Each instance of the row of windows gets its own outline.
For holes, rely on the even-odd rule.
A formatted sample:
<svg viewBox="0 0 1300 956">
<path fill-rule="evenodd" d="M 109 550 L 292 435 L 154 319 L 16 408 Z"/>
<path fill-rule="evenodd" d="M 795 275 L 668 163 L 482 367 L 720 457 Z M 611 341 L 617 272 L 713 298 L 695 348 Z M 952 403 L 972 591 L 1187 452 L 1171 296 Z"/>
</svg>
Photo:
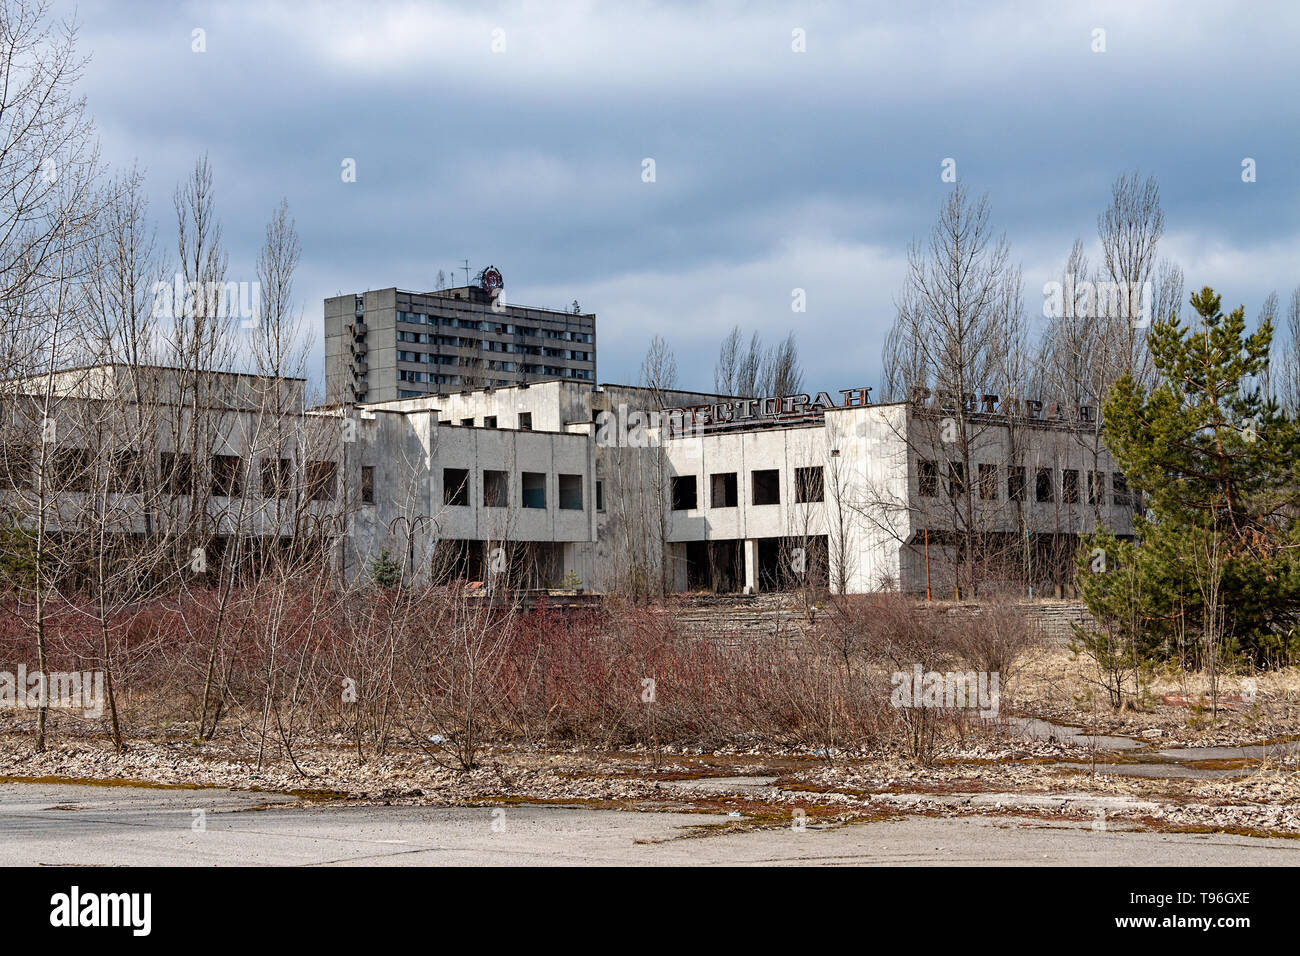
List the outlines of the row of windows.
<svg viewBox="0 0 1300 956">
<path fill-rule="evenodd" d="M 216 497 L 242 497 L 245 492 L 246 464 L 240 456 L 216 455 L 211 457 L 210 494 Z M 84 449 L 66 449 L 54 455 L 53 466 L 63 491 L 90 491 L 90 457 Z M 261 458 L 259 472 L 262 497 L 287 499 L 293 488 L 294 471 L 292 459 Z M 304 468 L 303 489 L 309 500 L 333 500 L 337 493 L 337 464 L 332 461 L 307 461 Z M 167 492 L 178 495 L 190 495 L 194 479 L 190 454 L 161 453 L 160 468 Z M 443 468 L 443 504 L 468 508 L 470 501 L 469 469 Z M 527 509 L 547 509 L 547 474 L 525 471 L 520 473 L 520 505 Z M 482 502 L 484 507 L 508 507 L 508 474 L 503 470 L 482 471 Z M 580 474 L 557 474 L 557 506 L 561 510 L 583 510 L 583 480 Z M 144 479 L 135 456 L 120 456 L 114 488 L 124 493 L 143 491 Z M 360 500 L 367 505 L 375 502 L 375 467 L 363 464 L 360 470 Z M 597 511 L 604 511 L 603 482 L 596 481 Z M 4 469 L 3 474 L 8 478 L 11 469 Z"/>
<path fill-rule="evenodd" d="M 146 464 L 139 453 L 126 451 L 115 456 L 105 477 L 114 493 L 141 494 L 148 485 L 160 476 L 165 492 L 175 495 L 190 495 L 196 488 L 196 481 L 205 481 L 212 497 L 243 497 L 248 476 L 248 465 L 242 457 L 233 455 L 212 455 L 207 479 L 196 479 L 191 454 L 166 452 L 160 453 L 157 475 L 148 475 Z M 81 448 L 65 448 L 54 453 L 49 461 L 55 486 L 60 491 L 83 492 L 92 490 L 96 475 L 96 465 L 89 451 Z M 291 458 L 262 457 L 257 472 L 263 498 L 289 498 L 294 488 L 294 464 Z M 311 500 L 331 500 L 336 496 L 337 466 L 334 461 L 309 461 L 304 464 L 302 488 Z M 0 485 L 10 488 L 30 484 L 36 461 L 35 452 L 22 459 L 11 456 L 0 471 Z"/>
<path fill-rule="evenodd" d="M 451 375 L 428 375 L 428 384 L 460 386 L 471 384 L 463 381 L 461 376 Z M 398 389 L 398 399 L 423 398 L 430 394 L 426 391 L 403 389 Z M 495 380 L 479 380 L 472 383 L 477 386 L 491 385 L 497 387 L 508 387 L 517 383 L 502 379 Z M 365 392 L 357 394 L 357 402 L 365 401 Z"/>
<path fill-rule="evenodd" d="M 472 499 L 470 473 L 468 469 L 456 468 L 443 468 L 443 504 L 452 507 L 469 507 Z M 509 477 L 507 471 L 486 469 L 481 472 L 481 501 L 484 508 L 505 508 L 509 502 Z M 522 471 L 520 475 L 520 504 L 525 509 L 547 509 L 547 477 L 545 473 Z M 559 510 L 583 510 L 583 479 L 581 475 L 560 473 L 555 477 Z M 597 511 L 604 511 L 603 482 L 596 481 Z"/>
<path fill-rule="evenodd" d="M 429 384 L 460 386 L 464 384 L 459 376 L 450 376 L 438 375 L 429 377 Z M 401 399 L 427 398 L 431 393 L 427 391 L 404 389 L 399 389 L 397 397 Z M 490 385 L 497 387 L 508 387 L 516 383 L 506 380 L 488 380 L 473 383 L 477 386 Z M 365 393 L 360 393 L 356 401 L 361 402 L 365 400 Z"/>
<path fill-rule="evenodd" d="M 448 365 L 466 367 L 480 367 L 478 360 L 470 360 L 451 355 L 441 355 L 417 352 L 399 351 L 397 357 L 399 361 L 417 363 Z M 520 366 L 513 362 L 489 360 L 486 364 L 487 371 L 515 372 L 521 369 L 527 370 L 536 368 L 536 366 Z M 418 375 L 437 377 L 434 373 L 421 373 L 413 371 L 407 376 L 398 375 L 401 381 L 430 381 L 430 377 L 422 379 Z"/>
<path fill-rule="evenodd" d="M 397 320 L 403 322 L 414 324 L 440 325 L 449 327 L 467 329 L 478 331 L 505 331 L 508 327 L 499 323 L 483 322 L 465 319 L 459 319 L 447 316 L 435 316 L 401 310 L 397 310 Z"/>
<path fill-rule="evenodd" d="M 450 327 L 495 333 L 539 337 L 584 343 L 592 343 L 592 333 L 560 330 L 544 329 L 537 327 L 490 321 L 480 321 L 397 310 L 397 320 L 413 324 L 440 325 Z"/>
<path fill-rule="evenodd" d="M 1081 501 L 1080 475 L 1086 476 L 1087 503 L 1091 505 L 1106 504 L 1106 472 L 1061 469 L 1059 493 L 1061 502 L 1073 504 Z M 978 463 L 975 490 L 981 500 L 1000 501 L 1000 467 L 992 463 Z M 918 462 L 918 494 L 922 497 L 938 497 L 940 488 L 940 463 L 921 458 Z M 1041 467 L 1034 470 L 1034 501 L 1048 503 L 1057 500 L 1058 489 L 1055 468 Z M 1028 468 L 1021 466 L 1008 466 L 1006 473 L 1006 499 L 1010 501 L 1026 501 Z M 965 462 L 949 461 L 947 473 L 947 493 L 954 497 L 966 495 L 968 487 Z M 1115 472 L 1110 475 L 1112 501 L 1115 506 L 1132 506 L 1135 497 L 1128 487 L 1126 477 L 1121 473 Z"/>
<path fill-rule="evenodd" d="M 578 379 L 589 381 L 594 380 L 594 374 L 592 370 L 532 364 L 522 364 L 518 366 L 521 371 L 532 374 L 542 374 L 554 377 Z"/>
<path fill-rule="evenodd" d="M 532 412 L 519 412 L 517 422 L 517 428 L 521 430 L 532 430 Z M 456 422 L 450 419 L 440 420 L 439 425 L 453 425 L 458 424 L 464 427 L 474 427 L 477 421 L 473 416 L 463 418 Z M 498 416 L 492 415 L 483 417 L 483 428 L 498 428 Z"/>
<path fill-rule="evenodd" d="M 246 463 L 242 457 L 230 455 L 214 455 L 211 460 L 211 474 L 210 495 L 218 497 L 243 497 L 245 492 Z M 292 459 L 262 457 L 259 462 L 260 494 L 265 498 L 288 499 L 294 487 L 294 464 Z M 337 494 L 337 463 L 333 461 L 307 461 L 303 469 L 303 491 L 310 500 L 333 500 Z M 189 454 L 162 453 L 160 464 L 168 493 L 179 495 L 189 495 L 193 483 L 192 460 Z"/>
<path fill-rule="evenodd" d="M 399 350 L 397 354 L 397 360 L 415 363 L 452 365 L 458 365 L 458 357 L 454 355 L 445 355 L 422 352 L 405 351 Z"/>
<path fill-rule="evenodd" d="M 488 362 L 488 370 L 512 372 L 519 371 L 529 374 L 539 374 L 561 378 L 568 378 L 589 381 L 594 380 L 594 372 L 589 369 L 578 369 L 528 364 L 520 364 L 501 362 Z M 398 369 L 398 382 L 443 384 L 462 385 L 462 377 L 408 369 Z M 451 364 L 456 362 L 455 356 L 438 357 L 437 362 Z M 496 385 L 503 387 L 515 384 L 507 380 L 495 380 Z M 414 392 L 400 397 L 417 397 L 422 393 Z M 406 355 L 414 353 L 399 353 L 399 357 Z M 402 361 L 416 361 L 403 358 Z"/>
<path fill-rule="evenodd" d="M 397 341 L 414 344 L 423 344 L 468 349 L 478 349 L 493 352 L 532 355 L 578 361 L 593 361 L 594 353 L 590 351 L 560 349 L 538 346 L 517 345 L 505 342 L 421 333 L 399 330 L 397 334 Z M 399 359 L 410 361 L 433 361 L 428 358 L 402 358 L 407 355 L 422 355 L 426 353 L 399 353 Z"/>
<path fill-rule="evenodd" d="M 776 469 L 760 469 L 751 471 L 751 503 L 756 506 L 781 504 L 780 472 Z M 795 503 L 821 503 L 824 499 L 823 470 L 821 466 L 795 468 Z M 736 472 L 714 473 L 709 476 L 710 491 L 708 508 L 713 509 L 738 507 L 738 477 Z M 696 510 L 700 507 L 696 475 L 673 476 L 671 489 L 672 509 L 676 511 Z"/>
</svg>

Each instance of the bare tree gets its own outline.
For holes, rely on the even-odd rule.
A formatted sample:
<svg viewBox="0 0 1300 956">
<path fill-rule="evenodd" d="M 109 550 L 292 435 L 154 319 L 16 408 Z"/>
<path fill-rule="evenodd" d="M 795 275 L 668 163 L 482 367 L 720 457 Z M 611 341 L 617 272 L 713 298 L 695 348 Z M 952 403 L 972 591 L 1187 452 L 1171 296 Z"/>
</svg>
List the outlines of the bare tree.
<svg viewBox="0 0 1300 956">
<path fill-rule="evenodd" d="M 1208 668 L 1213 717 L 1218 718 L 1220 664 L 1224 644 L 1226 610 L 1223 605 L 1223 582 L 1226 570 L 1226 557 L 1222 534 L 1218 526 L 1217 513 L 1212 513 L 1211 526 L 1192 550 L 1192 575 L 1203 604 L 1203 614 L 1201 639 L 1203 658 Z"/>
<path fill-rule="evenodd" d="M 256 271 L 261 292 L 261 311 L 251 330 L 252 367 L 257 376 L 254 400 L 258 413 L 249 444 L 249 458 L 259 477 L 263 476 L 264 493 L 270 501 L 270 514 L 266 516 L 276 534 L 284 534 L 286 522 L 290 533 L 300 533 L 306 506 L 303 494 L 295 494 L 289 470 L 280 463 L 293 460 L 295 452 L 306 446 L 303 433 L 304 394 L 290 387 L 287 379 L 304 376 L 311 340 L 301 333 L 301 313 L 293 300 L 293 280 L 301 255 L 300 241 L 286 201 L 281 200 L 266 228 L 265 240 L 257 258 Z M 347 473 L 346 461 L 342 462 L 342 472 Z"/>
<path fill-rule="evenodd" d="M 0 7 L 0 173 L 5 187 L 0 193 L 0 303 L 4 303 L 6 372 L 23 370 L 34 317 L 15 307 L 34 290 L 67 274 L 59 265 L 77 231 L 90 222 L 91 194 L 100 171 L 97 142 L 83 100 L 73 93 L 87 62 L 77 53 L 75 24 L 53 21 L 46 0 L 6 0 Z"/>
<path fill-rule="evenodd" d="M 898 435 L 920 458 L 935 462 L 936 471 L 946 470 L 947 495 L 939 495 L 918 515 L 923 522 L 935 518 L 954 530 L 948 545 L 955 550 L 958 580 L 974 590 L 975 564 L 990 540 L 982 532 L 987 509 L 977 501 L 978 488 L 973 459 L 988 426 L 976 403 L 976 392 L 1000 384 L 1013 371 L 1006 358 L 1022 349 L 1023 321 L 1022 282 L 1019 269 L 1011 264 L 1008 241 L 991 233 L 987 196 L 972 201 L 960 185 L 944 201 L 926 244 L 914 242 L 910 248 L 907 282 L 897 301 L 897 318 L 885 349 L 890 391 L 904 390 L 916 407 Z M 935 401 L 929 409 L 922 404 L 931 395 Z"/>
<path fill-rule="evenodd" d="M 197 736 L 205 739 L 214 733 L 222 712 L 225 683 L 217 669 L 230 619 L 231 604 L 243 555 L 247 498 L 219 493 L 237 501 L 233 513 L 210 502 L 216 485 L 234 478 L 213 474 L 218 450 L 236 445 L 231 432 L 239 418 L 223 407 L 238 383 L 221 375 L 233 362 L 236 346 L 232 333 L 234 320 L 226 293 L 227 260 L 216 210 L 212 167 L 204 155 L 174 194 L 179 270 L 172 302 L 168 341 L 176 374 L 173 413 L 169 431 L 173 449 L 161 479 L 170 487 L 171 520 L 179 530 L 174 536 L 178 566 L 189 565 L 195 574 L 184 579 L 195 587 L 215 583 L 213 616 L 199 642 L 208 648 L 201 700 L 197 715 Z"/>
<path fill-rule="evenodd" d="M 800 392 L 803 381 L 803 373 L 799 362 L 797 345 L 793 331 L 782 342 L 772 348 L 765 358 L 763 376 L 764 389 L 767 395 L 781 396 L 794 395 Z"/>
<path fill-rule="evenodd" d="M 778 345 L 765 352 L 759 332 L 754 332 L 746 345 L 740 326 L 736 324 L 723 339 L 714 373 L 715 390 L 721 394 L 749 397 L 764 395 L 786 396 L 800 393 L 803 381 L 803 372 L 799 361 L 797 344 L 793 331 Z"/>
<path fill-rule="evenodd" d="M 792 499 L 786 507 L 786 536 L 781 540 L 778 587 L 784 587 L 786 581 L 792 581 L 802 600 L 805 616 L 812 621 L 817 599 L 827 590 L 829 575 L 829 534 L 826 505 L 826 464 L 818 464 L 795 468 Z M 820 442 L 815 446 L 808 433 L 804 433 L 798 450 L 803 461 L 820 460 Z M 816 437 L 824 441 L 825 435 L 820 433 Z"/>
<path fill-rule="evenodd" d="M 1279 402 L 1290 414 L 1295 415 L 1300 412 L 1300 285 L 1292 291 L 1288 303 L 1286 318 L 1287 337 L 1281 344 L 1283 351 L 1273 362 L 1277 367 L 1275 383 Z"/>
<path fill-rule="evenodd" d="M 656 399 L 664 392 L 675 388 L 677 384 L 678 370 L 674 353 L 662 337 L 657 335 L 652 338 L 641 366 L 641 384 L 656 393 Z"/>
<path fill-rule="evenodd" d="M 825 506 L 827 539 L 828 584 L 832 591 L 841 596 L 847 593 L 850 582 L 858 570 L 856 556 L 858 544 L 854 528 L 854 504 L 859 494 L 852 466 L 842 454 L 840 446 L 847 437 L 837 422 L 829 415 L 824 431 Z"/>
<path fill-rule="evenodd" d="M 1100 409 L 1112 385 L 1124 372 L 1132 372 L 1140 383 L 1150 380 L 1151 370 L 1145 335 L 1151 320 L 1175 313 L 1182 298 L 1183 276 L 1177 264 L 1155 258 L 1165 225 L 1156 180 L 1131 173 L 1119 176 L 1112 185 L 1110 203 L 1098 217 L 1098 232 L 1103 258 L 1102 267 L 1093 273 L 1078 239 L 1066 262 L 1062 279 L 1065 296 L 1062 313 L 1052 319 L 1045 332 L 1040 351 L 1040 394 L 1051 407 L 1061 406 L 1082 420 L 1069 432 L 1089 463 L 1086 479 L 1093 528 L 1104 522 L 1105 491 L 1096 485 L 1101 475 L 1101 461 L 1106 453 Z M 1073 539 L 1066 534 L 1079 530 L 1073 509 L 1054 509 L 1051 541 L 1054 553 L 1068 548 Z M 1057 561 L 1058 568 L 1070 570 L 1069 562 Z"/>
<path fill-rule="evenodd" d="M 716 393 L 734 396 L 741 357 L 741 346 L 742 338 L 740 326 L 736 324 L 724 338 L 720 348 L 718 361 L 714 373 L 714 386 Z"/>
<path fill-rule="evenodd" d="M 81 455 L 85 473 L 77 479 L 81 492 L 68 498 L 76 510 L 58 553 L 83 600 L 71 606 L 91 619 L 98 634 L 111 736 L 119 752 L 126 747 L 117 698 L 119 642 L 144 601 L 171 584 L 176 570 L 166 561 L 169 547 L 157 524 L 163 490 L 157 479 L 158 437 L 163 415 L 162 396 L 154 360 L 155 322 L 152 289 L 160 273 L 139 174 L 134 169 L 111 182 L 100 224 L 87 248 L 84 334 L 90 359 L 97 367 L 62 375 L 76 387 L 77 400 L 64 406 L 64 436 L 75 440 L 76 453 Z"/>
<path fill-rule="evenodd" d="M 653 530 L 651 557 L 657 567 L 657 592 L 664 595 L 672 589 L 673 567 L 669 557 L 669 538 L 672 522 L 670 495 L 671 466 L 664 445 L 666 428 L 654 428 L 641 460 L 642 478 L 634 482 L 636 509 L 642 519 L 635 522 Z M 652 339 L 641 367 L 641 385 L 651 391 L 656 413 L 671 404 L 665 394 L 677 385 L 677 366 L 674 354 L 663 338 L 656 335 Z M 638 467 L 627 461 L 631 468 Z"/>
<path fill-rule="evenodd" d="M 1120 309 L 1100 317 L 1106 321 L 1108 339 L 1120 370 L 1131 370 L 1139 382 L 1149 381 L 1151 375 L 1150 356 L 1146 347 L 1144 327 L 1137 321 L 1135 301 L 1154 276 L 1158 243 L 1164 232 L 1164 217 L 1160 202 L 1158 185 L 1154 177 L 1140 178 L 1137 172 L 1119 175 L 1112 186 L 1110 203 L 1098 217 L 1098 231 L 1102 249 L 1105 273 L 1118 287 Z"/>
<path fill-rule="evenodd" d="M 763 387 L 761 379 L 764 355 L 759 333 L 754 331 L 739 358 L 734 386 L 734 395 L 749 397 L 758 397 Z"/>
<path fill-rule="evenodd" d="M 21 625 L 32 633 L 41 680 L 48 681 L 49 607 L 58 594 L 62 569 L 57 552 L 67 516 L 59 513 L 59 496 L 82 456 L 64 454 L 57 437 L 59 409 L 66 402 L 53 373 L 86 357 L 85 339 L 79 332 L 86 319 L 83 295 L 87 244 L 93 236 L 102 202 L 98 148 L 84 102 L 73 94 L 86 62 L 77 54 L 75 25 L 52 22 L 48 3 L 8 0 L 0 6 L 0 179 L 0 351 L 6 442 L 3 456 L 11 473 L 10 526 L 31 570 L 19 580 L 18 614 Z M 38 709 L 36 747 L 45 748 L 48 699 Z"/>
</svg>

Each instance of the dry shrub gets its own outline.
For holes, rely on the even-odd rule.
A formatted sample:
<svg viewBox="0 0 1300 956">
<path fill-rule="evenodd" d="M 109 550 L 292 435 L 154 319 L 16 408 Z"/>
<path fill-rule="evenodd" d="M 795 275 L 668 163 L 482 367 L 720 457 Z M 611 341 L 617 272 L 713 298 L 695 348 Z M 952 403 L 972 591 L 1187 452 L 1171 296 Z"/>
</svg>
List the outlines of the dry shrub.
<svg viewBox="0 0 1300 956">
<path fill-rule="evenodd" d="M 956 633 L 956 650 L 961 660 L 973 668 L 991 673 L 999 673 L 1004 686 L 1013 673 L 1018 659 L 1034 642 L 1034 635 L 1025 609 L 1006 596 L 999 596 L 987 600 L 978 607 L 972 609 L 962 622 Z"/>
<path fill-rule="evenodd" d="M 952 614 L 899 593 L 837 598 L 828 619 L 832 639 L 848 670 L 855 668 L 865 681 L 875 677 L 878 691 L 888 702 L 898 674 L 909 685 L 917 667 L 922 673 L 976 670 L 988 673 L 1006 670 L 1029 639 L 1024 614 L 1008 603 L 996 602 L 976 614 Z M 891 706 L 888 741 L 922 763 L 932 760 L 940 742 L 948 737 L 964 743 L 969 732 L 982 726 L 984 718 L 968 707 Z"/>
<path fill-rule="evenodd" d="M 830 756 L 894 748 L 926 761 L 944 737 L 962 739 L 976 723 L 970 713 L 933 707 L 891 707 L 892 674 L 969 668 L 1006 673 L 1029 638 L 1024 615 L 1008 603 L 992 603 L 977 614 L 945 614 L 897 594 L 833 598 L 812 628 L 791 623 L 762 634 L 686 634 L 670 608 L 609 601 L 599 608 L 565 613 L 544 606 L 525 612 L 448 587 L 343 589 L 317 581 L 280 581 L 230 595 L 226 636 L 215 651 L 218 708 L 214 723 L 227 738 L 253 745 L 260 759 L 296 759 L 300 740 L 331 740 L 349 745 L 359 761 L 412 746 L 450 767 L 471 768 L 489 743 L 570 744 L 606 748 L 630 746 L 793 746 Z M 143 603 L 115 624 L 120 711 L 130 733 L 174 727 L 193 734 L 206 676 L 218 599 L 200 590 Z M 86 617 L 71 606 L 51 616 L 52 669 L 92 669 L 99 653 Z M 11 615 L 0 615 L 0 667 L 26 659 L 31 638 Z"/>
</svg>

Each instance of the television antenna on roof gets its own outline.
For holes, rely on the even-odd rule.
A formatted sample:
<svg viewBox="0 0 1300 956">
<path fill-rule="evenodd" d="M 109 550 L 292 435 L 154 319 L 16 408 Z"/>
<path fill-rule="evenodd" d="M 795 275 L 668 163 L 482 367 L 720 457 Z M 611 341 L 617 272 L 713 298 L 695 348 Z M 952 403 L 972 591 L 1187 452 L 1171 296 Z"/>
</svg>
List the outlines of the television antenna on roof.
<svg viewBox="0 0 1300 956">
<path fill-rule="evenodd" d="M 468 288 L 470 283 L 469 272 L 469 261 L 467 258 L 463 260 L 463 264 L 462 268 L 464 269 L 466 280 L 465 278 L 465 283 Z"/>
</svg>

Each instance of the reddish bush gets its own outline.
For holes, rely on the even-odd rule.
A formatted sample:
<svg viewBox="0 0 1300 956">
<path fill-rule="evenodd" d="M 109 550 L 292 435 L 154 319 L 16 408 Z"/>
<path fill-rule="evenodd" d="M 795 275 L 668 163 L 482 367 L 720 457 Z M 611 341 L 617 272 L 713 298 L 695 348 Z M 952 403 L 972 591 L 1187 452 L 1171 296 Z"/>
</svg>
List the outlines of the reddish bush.
<svg viewBox="0 0 1300 956">
<path fill-rule="evenodd" d="M 343 738 L 362 760 L 397 746 L 418 747 L 453 766 L 470 767 L 488 741 L 567 742 L 593 746 L 770 744 L 800 746 L 824 753 L 866 751 L 899 740 L 917 757 L 928 756 L 946 715 L 890 708 L 890 673 L 955 666 L 1006 666 L 1025 640 L 1013 610 L 996 606 L 974 624 L 935 614 L 902 597 L 838 598 L 818 617 L 816 626 L 725 638 L 683 633 L 670 609 L 611 601 L 597 609 L 568 613 L 542 607 L 527 613 L 465 594 L 456 587 L 339 589 L 318 583 L 285 581 L 233 592 L 196 591 L 146 602 L 116 616 L 107 626 L 120 716 L 128 734 L 178 725 L 191 736 L 221 731 L 256 744 L 260 758 L 293 758 L 303 735 Z M 103 641 L 92 609 L 68 604 L 54 608 L 48 620 L 50 670 L 87 670 L 103 666 Z M 21 607 L 11 604 L 0 613 L 0 670 L 34 665 L 34 642 Z"/>
</svg>

